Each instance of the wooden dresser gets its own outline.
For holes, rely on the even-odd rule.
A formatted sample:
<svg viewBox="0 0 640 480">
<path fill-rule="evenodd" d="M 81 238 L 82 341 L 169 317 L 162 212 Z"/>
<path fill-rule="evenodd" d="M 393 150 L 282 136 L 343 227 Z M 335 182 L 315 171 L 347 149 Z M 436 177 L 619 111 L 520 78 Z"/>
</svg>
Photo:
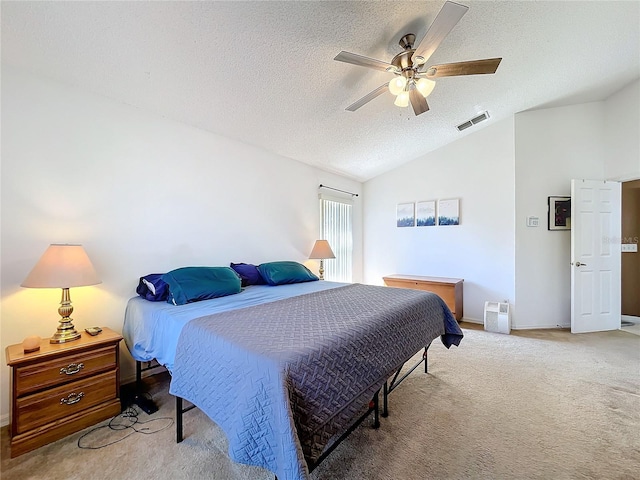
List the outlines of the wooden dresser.
<svg viewBox="0 0 640 480">
<path fill-rule="evenodd" d="M 408 275 L 393 274 L 382 278 L 387 286 L 422 290 L 434 293 L 441 297 L 445 302 L 453 314 L 456 320 L 460 321 L 463 316 L 463 279 Z"/>
<path fill-rule="evenodd" d="M 12 345 L 6 348 L 7 363 L 11 370 L 11 458 L 15 457 L 121 413 L 119 386 L 119 343 L 123 337 L 105 327 L 99 335 L 91 336 L 83 331 L 80 339 L 62 344 L 50 344 L 48 338 L 42 340 L 39 351 L 24 354 L 22 344 Z"/>
</svg>

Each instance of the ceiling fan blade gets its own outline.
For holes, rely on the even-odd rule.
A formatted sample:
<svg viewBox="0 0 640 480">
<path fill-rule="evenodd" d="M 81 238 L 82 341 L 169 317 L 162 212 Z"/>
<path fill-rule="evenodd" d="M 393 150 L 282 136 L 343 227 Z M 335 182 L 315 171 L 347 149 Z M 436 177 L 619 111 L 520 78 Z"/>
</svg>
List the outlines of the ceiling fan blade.
<svg viewBox="0 0 640 480">
<path fill-rule="evenodd" d="M 415 88 L 414 88 L 409 91 L 410 97 L 410 101 L 414 111 L 415 115 L 417 116 L 429 110 L 429 107 L 425 97 Z"/>
<path fill-rule="evenodd" d="M 350 111 L 354 111 L 358 109 L 378 96 L 385 92 L 388 88 L 389 83 L 385 83 L 379 87 L 347 107 L 346 110 Z"/>
<path fill-rule="evenodd" d="M 417 76 L 425 76 L 429 78 L 433 78 L 451 76 L 474 75 L 479 74 L 491 74 L 495 73 L 502 59 L 503 58 L 494 58 L 492 59 L 487 59 L 435 65 L 431 66 L 424 72 L 423 72 Z"/>
<path fill-rule="evenodd" d="M 423 57 L 427 62 L 443 40 L 464 15 L 470 7 L 447 1 L 438 14 L 429 28 L 425 36 L 416 48 L 412 58 L 414 63 L 417 56 Z"/>
<path fill-rule="evenodd" d="M 342 51 L 333 59 L 335 60 L 356 65 L 379 70 L 383 71 L 387 71 L 388 67 L 395 69 L 395 67 L 389 63 L 378 60 L 349 52 Z"/>
</svg>

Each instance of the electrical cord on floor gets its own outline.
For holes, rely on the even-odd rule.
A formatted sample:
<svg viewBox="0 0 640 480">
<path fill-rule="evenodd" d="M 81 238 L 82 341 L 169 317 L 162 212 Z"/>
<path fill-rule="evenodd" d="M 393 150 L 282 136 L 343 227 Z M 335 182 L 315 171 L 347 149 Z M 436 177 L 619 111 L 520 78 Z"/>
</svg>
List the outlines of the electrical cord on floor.
<svg viewBox="0 0 640 480">
<path fill-rule="evenodd" d="M 113 417 L 107 425 L 99 426 L 82 435 L 77 442 L 78 448 L 85 449 L 100 449 L 120 442 L 132 435 L 137 433 L 145 435 L 155 434 L 170 427 L 175 423 L 172 417 L 160 417 L 145 421 L 141 421 L 139 418 L 140 411 L 135 407 L 132 404 L 121 413 Z M 102 443 L 94 444 L 89 440 L 84 440 L 93 435 L 94 433 L 108 428 L 111 431 L 124 431 L 130 429 L 131 431 L 119 439 Z M 152 428 L 159 423 L 160 421 L 160 428 Z"/>
</svg>

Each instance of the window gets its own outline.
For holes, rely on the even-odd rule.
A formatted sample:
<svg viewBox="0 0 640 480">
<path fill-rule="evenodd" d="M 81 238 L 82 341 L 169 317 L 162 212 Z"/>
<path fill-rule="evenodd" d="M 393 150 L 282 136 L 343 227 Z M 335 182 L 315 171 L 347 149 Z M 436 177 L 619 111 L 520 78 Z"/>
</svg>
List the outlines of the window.
<svg viewBox="0 0 640 480">
<path fill-rule="evenodd" d="M 352 204 L 351 200 L 320 195 L 320 238 L 327 240 L 337 258 L 324 261 L 325 273 L 325 279 L 331 281 L 352 282 L 352 252 L 353 248 L 352 229 Z"/>
</svg>

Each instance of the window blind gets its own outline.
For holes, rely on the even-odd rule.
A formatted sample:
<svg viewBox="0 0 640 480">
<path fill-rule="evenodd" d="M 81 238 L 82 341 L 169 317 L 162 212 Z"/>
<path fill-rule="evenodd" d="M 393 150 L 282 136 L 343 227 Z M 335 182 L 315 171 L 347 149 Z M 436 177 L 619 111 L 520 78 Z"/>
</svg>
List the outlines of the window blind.
<svg viewBox="0 0 640 480">
<path fill-rule="evenodd" d="M 352 282 L 352 251 L 353 247 L 352 230 L 352 205 L 350 200 L 342 199 L 320 195 L 320 221 L 321 219 L 320 233 L 322 239 L 326 239 L 337 258 L 324 261 L 325 279 L 330 281 L 347 282 Z"/>
</svg>

